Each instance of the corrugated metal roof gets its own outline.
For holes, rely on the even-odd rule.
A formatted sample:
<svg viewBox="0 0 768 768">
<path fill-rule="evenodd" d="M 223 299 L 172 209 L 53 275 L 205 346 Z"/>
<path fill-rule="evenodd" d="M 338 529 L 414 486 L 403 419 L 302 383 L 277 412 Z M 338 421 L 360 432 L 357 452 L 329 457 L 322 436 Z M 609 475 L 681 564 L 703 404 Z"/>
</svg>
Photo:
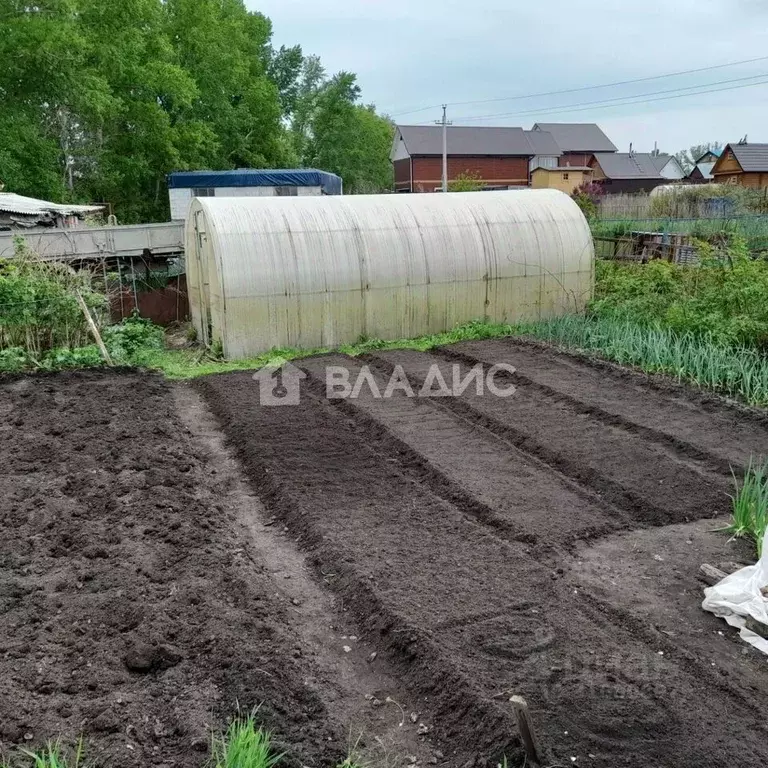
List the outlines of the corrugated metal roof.
<svg viewBox="0 0 768 768">
<path fill-rule="evenodd" d="M 596 124 L 564 123 L 538 123 L 534 125 L 534 130 L 550 132 L 563 152 L 616 152 L 617 148 Z"/>
<path fill-rule="evenodd" d="M 761 144 L 730 144 L 728 146 L 738 161 L 744 172 L 768 172 L 768 144 L 763 143 Z"/>
<path fill-rule="evenodd" d="M 534 155 L 539 156 L 561 156 L 563 153 L 551 133 L 544 131 L 539 131 L 531 130 L 529 131 L 524 131 L 526 137 L 533 151 Z"/>
<path fill-rule="evenodd" d="M 595 157 L 606 177 L 613 179 L 644 179 L 655 180 L 663 178 L 655 163 L 656 159 L 649 153 L 597 153 Z"/>
<path fill-rule="evenodd" d="M 453 156 L 457 155 L 488 156 L 518 156 L 531 157 L 536 154 L 526 136 L 526 132 L 520 127 L 486 127 L 450 126 L 447 130 L 448 154 Z M 442 155 L 442 128 L 438 126 L 397 126 L 409 155 Z"/>
<path fill-rule="evenodd" d="M 18 195 L 14 193 L 6 193 L 0 192 L 0 210 L 9 213 L 28 216 L 43 216 L 47 214 L 56 214 L 64 216 L 97 212 L 106 206 L 95 206 L 64 204 L 59 204 Z"/>
</svg>

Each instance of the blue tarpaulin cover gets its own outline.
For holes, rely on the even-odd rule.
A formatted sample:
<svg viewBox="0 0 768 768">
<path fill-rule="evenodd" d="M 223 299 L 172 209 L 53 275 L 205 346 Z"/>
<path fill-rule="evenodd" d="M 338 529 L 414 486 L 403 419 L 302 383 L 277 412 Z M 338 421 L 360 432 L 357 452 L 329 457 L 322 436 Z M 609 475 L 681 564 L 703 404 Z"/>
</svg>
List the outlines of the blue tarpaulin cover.
<svg viewBox="0 0 768 768">
<path fill-rule="evenodd" d="M 243 169 L 227 171 L 200 171 L 176 172 L 168 175 L 168 188 L 207 188 L 273 186 L 320 186 L 326 195 L 342 195 L 342 179 L 334 174 L 314 169 Z"/>
</svg>

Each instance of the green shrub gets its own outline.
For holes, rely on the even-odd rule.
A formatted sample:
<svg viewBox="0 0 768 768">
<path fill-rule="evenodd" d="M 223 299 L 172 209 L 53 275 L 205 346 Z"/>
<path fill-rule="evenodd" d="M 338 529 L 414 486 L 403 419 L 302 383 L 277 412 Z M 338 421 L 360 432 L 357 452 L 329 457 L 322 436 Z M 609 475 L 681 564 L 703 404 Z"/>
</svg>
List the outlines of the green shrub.
<svg viewBox="0 0 768 768">
<path fill-rule="evenodd" d="M 135 309 L 131 316 L 125 318 L 118 324 L 106 327 L 102 332 L 103 339 L 110 353 L 117 361 L 128 362 L 137 362 L 142 353 L 152 350 L 158 350 L 163 348 L 164 333 L 162 328 L 156 325 L 149 319 L 140 317 Z"/>
<path fill-rule="evenodd" d="M 78 300 L 78 293 L 90 309 L 95 311 L 97 324 L 106 305 L 106 296 L 92 290 L 90 273 L 86 270 L 77 272 L 67 265 L 59 262 L 46 262 L 30 251 L 21 238 L 17 238 L 15 257 L 0 262 L 0 351 L 21 348 L 31 361 L 39 360 L 50 350 L 62 347 L 78 347 L 91 342 L 89 327 Z"/>
<path fill-rule="evenodd" d="M 750 258 L 743 239 L 737 237 L 726 252 L 719 252 L 706 243 L 699 244 L 700 265 L 681 266 L 657 259 L 645 265 L 612 261 L 597 261 L 595 298 L 590 305 L 590 312 L 597 317 L 612 317 L 644 324 L 660 324 L 679 333 L 706 335 L 718 344 L 745 345 L 768 350 L 768 261 Z"/>
</svg>

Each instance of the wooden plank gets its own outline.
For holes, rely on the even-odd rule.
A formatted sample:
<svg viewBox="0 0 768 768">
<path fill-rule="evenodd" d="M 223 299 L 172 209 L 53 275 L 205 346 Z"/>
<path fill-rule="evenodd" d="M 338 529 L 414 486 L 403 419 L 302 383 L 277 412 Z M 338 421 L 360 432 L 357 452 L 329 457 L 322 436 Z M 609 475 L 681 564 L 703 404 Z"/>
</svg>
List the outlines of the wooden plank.
<svg viewBox="0 0 768 768">
<path fill-rule="evenodd" d="M 541 753 L 526 699 L 520 696 L 513 696 L 509 700 L 515 711 L 518 727 L 527 758 L 527 763 L 532 766 L 540 766 L 542 763 Z"/>
<path fill-rule="evenodd" d="M 745 628 L 760 636 L 764 639 L 768 639 L 768 625 L 758 621 L 758 620 L 751 616 L 746 617 Z"/>
<path fill-rule="evenodd" d="M 76 290 L 76 297 L 81 309 L 85 316 L 92 334 L 99 348 L 103 358 L 109 366 L 113 365 L 112 360 L 88 308 L 80 292 Z"/>
<path fill-rule="evenodd" d="M 713 586 L 723 580 L 728 574 L 716 567 L 705 563 L 700 566 L 698 578 L 711 586 Z"/>
</svg>

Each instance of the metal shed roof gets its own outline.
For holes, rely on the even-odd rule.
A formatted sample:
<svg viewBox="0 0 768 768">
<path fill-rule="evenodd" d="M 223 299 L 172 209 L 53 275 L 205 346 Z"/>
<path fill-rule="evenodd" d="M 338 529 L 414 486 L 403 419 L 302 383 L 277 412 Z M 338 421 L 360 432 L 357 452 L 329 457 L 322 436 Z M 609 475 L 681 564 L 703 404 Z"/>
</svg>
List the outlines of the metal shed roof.
<svg viewBox="0 0 768 768">
<path fill-rule="evenodd" d="M 544 131 L 529 130 L 531 131 L 524 131 L 526 137 L 535 155 L 540 156 L 561 156 L 563 153 L 551 133 Z"/>
<path fill-rule="evenodd" d="M 516 156 L 531 157 L 536 154 L 527 138 L 525 130 L 518 127 L 490 127 L 450 126 L 447 130 L 448 154 L 452 155 L 483 156 Z M 398 126 L 398 130 L 410 155 L 441 155 L 443 150 L 442 137 L 442 128 L 438 126 Z"/>
<path fill-rule="evenodd" d="M 334 195 L 342 195 L 342 179 L 335 174 L 315 169 L 240 169 L 224 171 L 198 171 L 176 172 L 168 175 L 168 188 L 224 188 L 274 186 L 320 186 L 325 194 Z"/>
<path fill-rule="evenodd" d="M 59 204 L 10 193 L 0 192 L 0 211 L 25 216 L 44 216 L 54 214 L 65 216 L 90 213 L 102 210 L 106 206 Z"/>
<path fill-rule="evenodd" d="M 550 132 L 563 152 L 616 152 L 617 148 L 596 124 L 566 123 L 535 123 L 533 130 L 538 130 Z"/>
<path fill-rule="evenodd" d="M 655 163 L 656 158 L 649 153 L 597 153 L 595 158 L 606 177 L 613 179 L 651 179 L 655 180 L 664 178 Z"/>
<path fill-rule="evenodd" d="M 727 146 L 733 153 L 742 168 L 744 172 L 768 172 L 768 144 L 764 143 L 760 144 L 731 144 Z"/>
</svg>

